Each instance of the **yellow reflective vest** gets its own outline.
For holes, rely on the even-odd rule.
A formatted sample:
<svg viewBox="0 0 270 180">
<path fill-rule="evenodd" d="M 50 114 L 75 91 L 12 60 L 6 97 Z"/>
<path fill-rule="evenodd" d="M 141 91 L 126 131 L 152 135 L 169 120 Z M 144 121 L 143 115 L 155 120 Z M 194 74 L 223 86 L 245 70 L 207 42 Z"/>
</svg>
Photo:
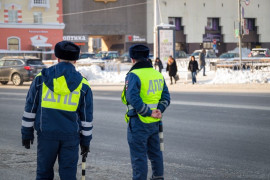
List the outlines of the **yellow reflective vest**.
<svg viewBox="0 0 270 180">
<path fill-rule="evenodd" d="M 139 69 L 135 69 L 130 72 L 136 74 L 140 80 L 141 83 L 140 96 L 143 102 L 143 103 L 147 104 L 150 109 L 152 110 L 157 109 L 158 104 L 162 94 L 164 85 L 164 79 L 161 73 L 152 68 L 141 68 Z M 138 116 L 141 121 L 145 123 L 151 123 L 160 121 L 160 119 L 154 118 L 150 116 L 145 117 L 141 115 L 138 112 Z M 128 110 L 131 110 L 133 107 L 126 100 L 125 88 L 122 93 L 122 102 L 128 106 Z M 129 120 L 129 116 L 128 118 L 127 113 L 125 118 L 128 123 Z"/>
</svg>

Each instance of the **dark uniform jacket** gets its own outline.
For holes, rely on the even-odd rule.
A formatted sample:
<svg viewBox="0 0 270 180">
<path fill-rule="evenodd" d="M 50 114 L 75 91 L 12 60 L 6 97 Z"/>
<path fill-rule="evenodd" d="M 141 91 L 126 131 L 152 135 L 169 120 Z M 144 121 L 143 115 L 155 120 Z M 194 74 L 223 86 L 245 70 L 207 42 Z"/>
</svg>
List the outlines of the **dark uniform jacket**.
<svg viewBox="0 0 270 180">
<path fill-rule="evenodd" d="M 81 137 L 81 144 L 88 147 L 92 138 L 92 132 L 93 106 L 92 91 L 86 79 L 83 79 L 82 75 L 77 71 L 73 65 L 69 63 L 62 62 L 49 68 L 42 69 L 41 75 L 37 76 L 32 83 L 26 98 L 25 108 L 22 120 L 22 128 L 21 130 L 23 139 L 32 139 L 34 135 L 33 131 L 36 130 L 37 134 L 49 139 L 64 140 L 72 139 Z M 76 109 L 71 111 L 61 109 L 61 104 L 73 106 L 74 105 Z M 54 107 L 42 107 L 42 101 L 48 103 L 59 103 Z M 73 94 L 80 94 L 79 99 L 72 99 L 72 95 L 77 96 Z M 61 83 L 63 79 L 67 83 Z M 47 89 L 47 95 L 43 88 Z"/>
</svg>

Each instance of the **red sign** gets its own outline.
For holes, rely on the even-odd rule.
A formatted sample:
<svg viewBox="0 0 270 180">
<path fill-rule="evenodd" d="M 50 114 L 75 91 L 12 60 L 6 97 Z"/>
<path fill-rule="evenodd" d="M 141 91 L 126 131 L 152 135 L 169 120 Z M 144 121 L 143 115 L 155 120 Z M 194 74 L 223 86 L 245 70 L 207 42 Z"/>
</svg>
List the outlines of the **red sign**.
<svg viewBox="0 0 270 180">
<path fill-rule="evenodd" d="M 213 39 L 213 44 L 216 44 L 216 39 Z"/>
</svg>

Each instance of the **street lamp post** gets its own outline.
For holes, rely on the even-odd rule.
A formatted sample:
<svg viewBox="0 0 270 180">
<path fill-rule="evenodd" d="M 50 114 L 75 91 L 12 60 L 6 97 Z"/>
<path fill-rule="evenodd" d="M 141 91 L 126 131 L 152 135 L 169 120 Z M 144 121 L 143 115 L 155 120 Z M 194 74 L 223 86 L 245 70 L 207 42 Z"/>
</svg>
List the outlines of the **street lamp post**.
<svg viewBox="0 0 270 180">
<path fill-rule="evenodd" d="M 241 7 L 241 0 L 238 0 L 238 15 L 239 27 L 239 31 L 238 35 L 239 39 L 239 51 L 240 65 L 240 69 L 242 72 L 242 29 L 241 25 L 242 26 L 241 22 L 242 18 Z"/>
</svg>

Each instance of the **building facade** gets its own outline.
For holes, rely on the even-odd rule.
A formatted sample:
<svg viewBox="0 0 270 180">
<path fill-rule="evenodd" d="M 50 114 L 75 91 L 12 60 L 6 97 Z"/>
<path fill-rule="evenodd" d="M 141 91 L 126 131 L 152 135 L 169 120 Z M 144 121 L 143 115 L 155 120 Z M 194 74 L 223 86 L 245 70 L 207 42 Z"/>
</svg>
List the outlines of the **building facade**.
<svg viewBox="0 0 270 180">
<path fill-rule="evenodd" d="M 160 12 L 158 15 L 159 19 L 159 23 L 172 24 L 176 26 L 175 36 L 176 50 L 183 50 L 191 54 L 194 50 L 203 48 L 210 49 L 215 49 L 218 54 L 235 49 L 238 45 L 238 39 L 235 34 L 235 31 L 238 27 L 238 0 L 209 0 L 205 1 L 199 0 L 159 0 L 159 8 Z M 241 1 L 243 20 L 243 27 L 245 27 L 242 44 L 242 47 L 250 49 L 255 47 L 270 48 L 270 25 L 269 21 L 270 13 L 269 9 L 270 5 L 270 0 L 250 0 L 250 1 Z M 154 23 L 153 3 L 147 3 L 147 44 L 152 45 L 153 43 L 153 27 Z"/>
<path fill-rule="evenodd" d="M 63 39 L 63 32 L 64 26 L 62 15 L 62 0 L 0 0 L 0 50 L 12 50 L 27 51 L 32 50 L 45 51 L 49 51 L 53 49 L 55 44 Z"/>
<path fill-rule="evenodd" d="M 69 0 L 65 0 L 63 6 L 64 18 L 64 22 L 66 26 L 64 30 L 64 39 L 72 41 L 81 47 L 81 52 L 93 51 L 97 52 L 101 50 L 107 51 L 108 50 L 115 50 L 122 54 L 133 44 L 140 43 L 146 44 L 146 29 L 147 17 L 146 13 L 147 5 L 147 0 L 83 0 L 79 1 Z"/>
</svg>

